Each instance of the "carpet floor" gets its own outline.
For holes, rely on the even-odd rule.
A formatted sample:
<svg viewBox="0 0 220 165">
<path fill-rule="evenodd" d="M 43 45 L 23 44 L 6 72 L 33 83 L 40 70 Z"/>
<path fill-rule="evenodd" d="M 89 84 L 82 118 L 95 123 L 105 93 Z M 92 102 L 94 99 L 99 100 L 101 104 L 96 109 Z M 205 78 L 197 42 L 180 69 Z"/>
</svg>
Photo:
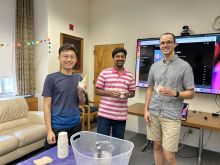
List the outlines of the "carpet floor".
<svg viewBox="0 0 220 165">
<path fill-rule="evenodd" d="M 130 160 L 129 165 L 154 165 L 153 154 L 152 149 L 152 145 L 148 145 L 148 146 L 144 152 L 141 151 L 141 147 L 147 142 L 146 137 L 146 135 L 140 134 L 138 133 L 129 139 L 127 139 L 134 143 L 134 147 Z M 197 165 L 198 155 L 198 148 L 185 145 L 183 145 L 176 155 L 178 165 Z M 202 165 L 220 165 L 220 153 L 215 152 L 206 150 L 203 150 L 202 157 Z"/>
</svg>

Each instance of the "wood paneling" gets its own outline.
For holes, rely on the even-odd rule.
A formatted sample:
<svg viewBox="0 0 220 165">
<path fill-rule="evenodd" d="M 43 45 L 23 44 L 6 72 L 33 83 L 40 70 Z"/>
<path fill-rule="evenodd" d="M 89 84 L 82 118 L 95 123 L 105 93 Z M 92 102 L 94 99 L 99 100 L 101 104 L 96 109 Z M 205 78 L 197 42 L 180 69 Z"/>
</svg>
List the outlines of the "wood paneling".
<svg viewBox="0 0 220 165">
<path fill-rule="evenodd" d="M 113 66 L 113 63 L 112 52 L 115 48 L 120 47 L 124 47 L 124 44 L 109 44 L 107 45 L 95 45 L 94 56 L 94 88 L 95 90 L 95 85 L 99 74 L 100 74 L 101 71 L 105 69 Z M 96 102 L 100 102 L 100 96 L 96 95 L 94 97 L 94 101 Z"/>
<path fill-rule="evenodd" d="M 25 98 L 27 102 L 29 109 L 29 111 L 38 111 L 38 98 L 36 97 L 28 97 L 30 98 Z"/>
</svg>

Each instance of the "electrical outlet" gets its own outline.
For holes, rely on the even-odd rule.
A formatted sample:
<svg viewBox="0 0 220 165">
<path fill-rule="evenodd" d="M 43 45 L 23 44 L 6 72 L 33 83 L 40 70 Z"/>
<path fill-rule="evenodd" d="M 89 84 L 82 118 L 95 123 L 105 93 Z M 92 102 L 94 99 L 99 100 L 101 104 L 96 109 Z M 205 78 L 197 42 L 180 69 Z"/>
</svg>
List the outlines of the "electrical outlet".
<svg viewBox="0 0 220 165">
<path fill-rule="evenodd" d="M 185 131 L 190 134 L 192 133 L 192 129 L 190 128 L 187 129 L 189 130 Z"/>
</svg>

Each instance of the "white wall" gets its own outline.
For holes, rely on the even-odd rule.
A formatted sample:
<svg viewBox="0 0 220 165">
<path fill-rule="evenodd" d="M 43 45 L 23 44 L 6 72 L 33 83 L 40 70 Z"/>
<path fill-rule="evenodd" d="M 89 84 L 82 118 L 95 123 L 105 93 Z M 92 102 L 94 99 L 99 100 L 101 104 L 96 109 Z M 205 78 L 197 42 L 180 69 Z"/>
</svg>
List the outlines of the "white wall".
<svg viewBox="0 0 220 165">
<path fill-rule="evenodd" d="M 15 25 L 16 5 L 16 1 L 14 0 L 7 0 L 9 1 L 0 0 L 0 20 L 1 24 L 0 31 L 0 44 L 4 44 L 4 46 L 0 46 L 0 67 L 1 65 L 0 73 L 0 77 L 15 77 L 15 52 L 15 48 L 16 47 L 12 46 L 16 39 L 15 38 Z M 9 46 L 6 45 L 9 44 Z"/>
<path fill-rule="evenodd" d="M 43 109 L 42 99 L 41 95 L 45 78 L 48 73 L 59 71 L 58 51 L 60 44 L 60 33 L 63 33 L 79 37 L 84 39 L 84 57 L 83 74 L 86 74 L 88 66 L 87 53 L 88 55 L 88 0 L 67 0 L 63 1 L 57 0 L 34 0 L 35 10 L 35 39 L 49 38 L 51 41 L 51 54 L 48 53 L 48 45 L 46 44 L 40 46 L 36 46 L 36 66 L 36 95 L 39 96 L 39 108 Z M 69 30 L 69 24 L 73 24 L 75 27 L 74 31 Z"/>
<path fill-rule="evenodd" d="M 39 98 L 39 110 L 43 110 L 42 104 L 42 100 L 41 95 L 43 85 L 45 78 L 48 73 L 49 58 L 48 49 L 48 45 L 47 43 L 43 43 L 35 46 L 35 75 L 36 75 L 35 79 L 36 83 L 36 96 L 40 97 Z M 48 16 L 47 5 L 47 1 L 43 0 L 34 0 L 34 17 L 35 25 L 34 23 L 35 35 L 35 40 L 40 40 L 49 38 L 48 37 Z"/>
<path fill-rule="evenodd" d="M 219 11 L 220 1 L 218 0 L 207 1 L 195 0 L 185 0 L 187 1 L 171 0 L 166 1 L 160 0 L 153 1 L 151 0 L 95 0 L 89 1 L 89 60 L 94 63 L 93 53 L 94 45 L 101 44 L 121 43 L 122 41 L 125 45 L 125 48 L 128 50 L 128 54 L 126 62 L 126 66 L 130 71 L 135 72 L 135 56 L 136 42 L 137 38 L 157 37 L 166 32 L 171 32 L 179 36 L 182 30 L 182 26 L 187 25 L 189 26 L 193 34 L 216 32 L 211 27 L 212 22 L 217 15 L 219 15 Z M 215 103 L 213 95 L 197 94 L 193 100 L 186 101 L 190 103 L 190 109 L 199 111 L 214 112 L 219 109 Z M 145 126 L 143 118 L 131 116 L 129 116 L 126 129 L 138 132 L 146 133 Z M 135 98 L 129 100 L 129 105 L 138 102 L 144 102 L 146 90 L 145 88 L 137 88 L 137 90 Z M 220 133 L 214 133 L 211 139 L 205 148 L 211 148 L 211 146 L 215 146 L 214 150 L 220 151 L 220 143 L 216 140 L 220 138 Z M 192 145 L 198 145 L 197 129 L 192 131 L 194 132 L 187 137 L 186 143 Z M 89 79 L 90 95 L 93 95 L 93 68 L 89 72 L 90 77 Z M 205 137 L 208 136 L 206 132 Z"/>
<path fill-rule="evenodd" d="M 49 59 L 49 72 L 59 71 L 58 52 L 58 50 L 60 46 L 60 34 L 61 32 L 67 34 L 82 38 L 84 39 L 84 59 L 88 59 L 86 57 L 88 53 L 87 54 L 88 40 L 88 0 L 67 0 L 63 1 L 57 0 L 48 0 L 48 28 L 49 36 L 53 42 L 52 45 L 52 51 L 51 55 Z M 73 31 L 69 30 L 69 24 L 73 24 L 75 26 L 75 30 Z M 87 60 L 84 60 L 84 71 L 86 71 L 86 68 Z"/>
</svg>

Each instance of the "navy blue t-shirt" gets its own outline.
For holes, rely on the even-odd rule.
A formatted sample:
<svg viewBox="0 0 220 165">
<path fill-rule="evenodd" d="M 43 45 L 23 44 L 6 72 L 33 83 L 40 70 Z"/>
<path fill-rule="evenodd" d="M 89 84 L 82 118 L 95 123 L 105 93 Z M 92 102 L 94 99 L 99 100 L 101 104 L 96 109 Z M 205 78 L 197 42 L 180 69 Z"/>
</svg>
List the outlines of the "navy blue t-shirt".
<svg viewBox="0 0 220 165">
<path fill-rule="evenodd" d="M 56 72 L 48 75 L 47 76 L 45 80 L 42 95 L 43 96 L 51 97 L 52 98 L 51 109 L 51 122 L 52 128 L 58 129 L 67 128 L 71 128 L 75 126 L 80 123 L 80 118 L 79 103 L 78 94 L 77 90 L 78 82 L 82 80 L 82 77 L 78 74 L 69 75 L 65 75 L 60 72 Z"/>
</svg>

